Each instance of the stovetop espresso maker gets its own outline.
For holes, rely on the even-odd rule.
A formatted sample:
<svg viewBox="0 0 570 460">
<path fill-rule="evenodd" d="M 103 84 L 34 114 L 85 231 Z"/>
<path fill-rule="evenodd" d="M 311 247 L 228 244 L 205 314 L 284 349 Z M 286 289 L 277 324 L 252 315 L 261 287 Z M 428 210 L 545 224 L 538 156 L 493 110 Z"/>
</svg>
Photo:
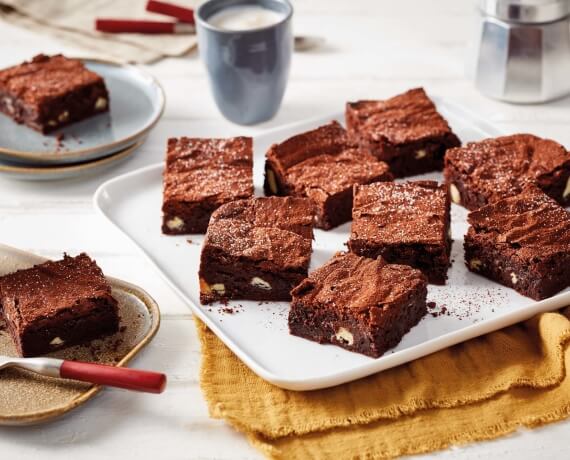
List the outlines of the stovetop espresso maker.
<svg viewBox="0 0 570 460">
<path fill-rule="evenodd" d="M 539 103 L 562 97 L 570 93 L 570 0 L 479 0 L 479 20 L 474 45 L 474 55 L 470 72 L 477 88 L 484 94 L 490 97 L 514 103 Z"/>
</svg>

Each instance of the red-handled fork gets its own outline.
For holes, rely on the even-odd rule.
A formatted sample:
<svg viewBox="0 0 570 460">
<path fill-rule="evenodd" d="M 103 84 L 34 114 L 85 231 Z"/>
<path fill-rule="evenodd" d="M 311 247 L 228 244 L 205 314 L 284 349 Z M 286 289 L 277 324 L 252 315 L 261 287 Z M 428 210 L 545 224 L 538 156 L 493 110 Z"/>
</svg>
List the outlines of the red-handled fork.
<svg viewBox="0 0 570 460">
<path fill-rule="evenodd" d="M 0 356 L 0 369 L 11 367 L 17 367 L 47 376 L 77 380 L 101 385 L 110 386 L 131 390 L 158 394 L 164 391 L 167 379 L 164 374 L 155 372 L 91 363 L 50 358 L 20 358 Z"/>
</svg>

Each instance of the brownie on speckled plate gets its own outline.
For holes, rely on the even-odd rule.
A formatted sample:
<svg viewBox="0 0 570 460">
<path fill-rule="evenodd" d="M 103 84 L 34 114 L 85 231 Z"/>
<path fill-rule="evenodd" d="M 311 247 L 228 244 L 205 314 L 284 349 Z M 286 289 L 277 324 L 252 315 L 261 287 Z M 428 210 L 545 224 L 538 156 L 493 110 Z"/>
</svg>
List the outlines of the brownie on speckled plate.
<svg viewBox="0 0 570 460">
<path fill-rule="evenodd" d="M 110 286 L 97 264 L 84 253 L 74 257 L 66 256 L 61 260 L 47 262 L 0 277 L 0 312 L 4 318 L 8 329 L 20 354 L 25 357 L 45 354 L 55 350 L 85 342 L 117 332 L 119 325 L 117 301 L 113 298 Z"/>
<path fill-rule="evenodd" d="M 570 205 L 570 153 L 561 145 L 554 141 L 527 134 L 516 134 L 469 143 L 463 147 L 448 150 L 446 154 L 444 174 L 452 201 L 471 210 L 519 193 L 526 183 L 533 183 L 539 186 L 544 192 L 564 206 Z"/>
<path fill-rule="evenodd" d="M 460 146 L 460 141 L 444 118 L 437 110 L 435 105 L 422 88 L 416 88 L 386 100 L 364 100 L 346 103 L 346 117 L 347 131 L 360 145 L 388 164 L 392 173 L 397 177 L 404 177 L 437 170 L 442 170 L 445 151 L 450 148 Z"/>
<path fill-rule="evenodd" d="M 79 60 L 59 55 L 52 56 L 38 55 L 30 61 L 0 71 L 0 111 L 15 120 L 45 134 L 62 127 L 109 110 L 109 95 L 102 77 L 89 69 Z"/>
<path fill-rule="evenodd" d="M 306 199 L 291 197 L 265 197 L 234 201 L 224 205 L 214 212 L 209 223 L 202 249 L 199 273 L 200 291 L 200 300 L 204 305 L 218 300 L 235 299 L 266 300 L 290 300 L 290 290 L 307 276 L 312 249 L 314 210 L 312 203 Z"/>
<path fill-rule="evenodd" d="M 373 357 L 378 357 L 398 344 L 406 333 L 421 320 L 426 313 L 427 280 L 420 271 L 405 265 L 388 264 L 382 258 L 372 259 L 358 256 L 351 253 L 339 253 L 324 265 L 314 271 L 292 291 L 292 301 L 289 316 L 289 328 L 291 334 L 321 343 L 331 343 L 351 351 L 360 353 Z"/>
<path fill-rule="evenodd" d="M 162 233 L 171 235 L 182 234 L 205 233 L 212 212 L 222 205 L 234 200 L 243 199 L 253 196 L 253 158 L 252 139 L 248 137 L 240 137 L 224 139 L 207 139 L 182 137 L 168 139 L 165 169 L 163 175 L 163 216 Z"/>
<path fill-rule="evenodd" d="M 555 201 L 534 185 L 526 185 L 517 195 L 505 198 L 471 212 L 468 217 L 470 226 L 464 240 L 465 260 L 467 267 L 472 271 L 511 288 L 528 297 L 539 300 L 549 297 L 570 285 L 570 214 Z"/>
<path fill-rule="evenodd" d="M 334 121 L 314 130 L 297 135 L 279 144 L 273 145 L 267 153 L 265 172 L 265 195 L 293 196 L 309 198 L 316 206 L 316 226 L 325 229 L 330 229 L 350 220 L 353 196 L 353 185 L 384 181 L 393 179 L 387 164 L 377 159 L 367 151 L 361 149 L 349 142 L 345 129 L 338 123 Z"/>
<path fill-rule="evenodd" d="M 434 181 L 414 181 L 403 183 L 385 182 L 355 187 L 355 194 L 353 210 L 353 221 L 348 246 L 350 251 L 361 256 L 373 258 L 382 257 L 391 263 L 405 264 L 420 269 L 432 283 L 444 285 L 450 263 L 451 239 L 450 234 L 450 204 L 445 187 Z"/>
</svg>

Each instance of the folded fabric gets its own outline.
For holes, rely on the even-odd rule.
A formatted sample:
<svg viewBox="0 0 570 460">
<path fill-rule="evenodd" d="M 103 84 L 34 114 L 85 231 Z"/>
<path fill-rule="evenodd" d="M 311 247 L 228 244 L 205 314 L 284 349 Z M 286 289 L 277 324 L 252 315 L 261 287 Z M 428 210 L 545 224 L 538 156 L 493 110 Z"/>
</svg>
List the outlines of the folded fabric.
<svg viewBox="0 0 570 460">
<path fill-rule="evenodd" d="M 570 355 L 566 345 L 570 338 L 570 307 L 560 312 L 542 314 L 530 320 L 449 348 L 415 361 L 357 381 L 328 389 L 306 392 L 284 390 L 267 383 L 252 372 L 200 321 L 196 321 L 202 348 L 201 386 L 212 417 L 226 419 L 233 426 L 246 434 L 250 442 L 271 458 L 302 459 L 386 458 L 432 451 L 452 445 L 500 437 L 523 426 L 532 427 L 566 418 L 570 411 L 570 380 L 565 371 Z"/>
<path fill-rule="evenodd" d="M 197 40 L 195 35 L 182 35 L 108 34 L 97 32 L 94 27 L 95 19 L 99 17 L 137 19 L 151 19 L 165 21 L 175 20 L 173 18 L 145 12 L 146 0 L 64 0 L 0 0 L 0 18 L 12 24 L 43 34 L 50 35 L 71 45 L 84 48 L 90 56 L 108 58 L 122 62 L 149 63 L 170 56 L 179 56 L 187 53 L 196 47 Z M 191 7 L 198 5 L 198 0 L 184 1 L 184 6 Z"/>
</svg>

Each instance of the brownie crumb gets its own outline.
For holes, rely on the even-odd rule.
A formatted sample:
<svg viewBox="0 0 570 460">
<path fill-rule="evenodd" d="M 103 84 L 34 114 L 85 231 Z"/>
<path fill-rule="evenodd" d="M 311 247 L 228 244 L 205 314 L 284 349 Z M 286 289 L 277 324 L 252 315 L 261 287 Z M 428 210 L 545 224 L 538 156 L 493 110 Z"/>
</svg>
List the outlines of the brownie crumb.
<svg viewBox="0 0 570 460">
<path fill-rule="evenodd" d="M 83 142 L 79 137 L 72 133 L 70 133 L 70 137 L 76 142 L 79 144 L 82 144 Z"/>
</svg>

